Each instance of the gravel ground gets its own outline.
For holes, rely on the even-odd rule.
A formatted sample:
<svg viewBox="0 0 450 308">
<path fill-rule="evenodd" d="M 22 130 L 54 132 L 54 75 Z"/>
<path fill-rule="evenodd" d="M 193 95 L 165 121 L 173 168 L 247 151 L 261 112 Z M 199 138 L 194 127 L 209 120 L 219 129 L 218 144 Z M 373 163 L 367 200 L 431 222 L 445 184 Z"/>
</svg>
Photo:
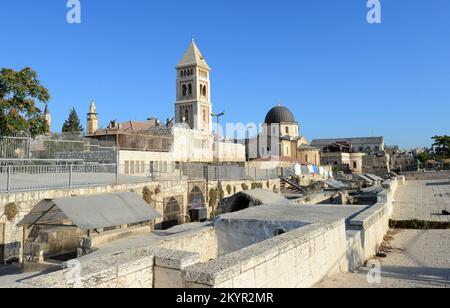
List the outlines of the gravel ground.
<svg viewBox="0 0 450 308">
<path fill-rule="evenodd" d="M 369 272 L 369 268 L 363 268 L 357 273 L 340 274 L 326 279 L 315 286 L 318 288 L 450 288 L 450 230 L 430 230 L 426 231 L 416 230 L 401 230 L 397 231 L 392 231 L 393 237 L 389 244 L 391 248 L 387 258 L 374 260 L 381 262 L 381 283 L 369 284 L 367 277 Z"/>
</svg>

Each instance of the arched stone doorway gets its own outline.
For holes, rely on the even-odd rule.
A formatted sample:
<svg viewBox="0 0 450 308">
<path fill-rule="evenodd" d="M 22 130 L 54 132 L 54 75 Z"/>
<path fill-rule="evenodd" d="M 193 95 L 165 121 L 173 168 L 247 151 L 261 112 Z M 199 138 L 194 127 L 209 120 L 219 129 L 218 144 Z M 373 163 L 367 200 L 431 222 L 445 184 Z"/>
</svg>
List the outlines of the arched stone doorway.
<svg viewBox="0 0 450 308">
<path fill-rule="evenodd" d="M 203 192 L 198 186 L 194 186 L 194 188 L 190 191 L 188 201 L 188 207 L 191 208 L 196 208 L 205 206 L 206 200 L 205 196 Z"/>
<path fill-rule="evenodd" d="M 179 224 L 182 212 L 181 213 L 182 203 L 182 196 L 179 196 L 175 197 L 165 198 L 163 202 L 163 221 L 161 226 L 163 230 L 168 229 Z"/>
</svg>

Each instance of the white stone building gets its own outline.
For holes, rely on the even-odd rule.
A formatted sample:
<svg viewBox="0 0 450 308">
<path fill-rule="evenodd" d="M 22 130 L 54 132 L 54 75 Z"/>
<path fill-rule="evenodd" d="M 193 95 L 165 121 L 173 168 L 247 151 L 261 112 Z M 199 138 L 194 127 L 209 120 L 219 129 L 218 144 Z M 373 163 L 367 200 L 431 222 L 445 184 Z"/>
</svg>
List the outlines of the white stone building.
<svg viewBox="0 0 450 308">
<path fill-rule="evenodd" d="M 245 146 L 237 143 L 219 142 L 213 135 L 210 68 L 193 39 L 190 45 L 177 66 L 175 113 L 175 117 L 165 125 L 158 120 L 153 118 L 142 122 L 131 121 L 123 123 L 114 123 L 106 129 L 98 129 L 98 115 L 95 105 L 91 104 L 90 110 L 88 114 L 88 136 L 96 139 L 115 142 L 121 150 L 119 154 L 119 162 L 123 167 L 124 173 L 128 173 L 130 166 L 140 166 L 132 168 L 133 174 L 140 174 L 147 169 L 145 165 L 156 162 L 199 162 L 203 163 L 218 162 L 242 162 L 246 161 L 245 152 Z M 164 134 L 157 133 L 158 130 L 165 130 Z"/>
</svg>

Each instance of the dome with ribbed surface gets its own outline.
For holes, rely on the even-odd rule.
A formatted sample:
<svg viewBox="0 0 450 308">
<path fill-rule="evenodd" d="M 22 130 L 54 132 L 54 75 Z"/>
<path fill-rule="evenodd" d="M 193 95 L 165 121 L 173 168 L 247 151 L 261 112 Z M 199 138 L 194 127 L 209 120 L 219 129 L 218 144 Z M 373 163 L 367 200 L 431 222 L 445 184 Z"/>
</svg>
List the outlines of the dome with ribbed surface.
<svg viewBox="0 0 450 308">
<path fill-rule="evenodd" d="M 293 114 L 288 108 L 281 106 L 276 106 L 269 111 L 265 119 L 265 123 L 268 124 L 290 123 L 297 123 Z"/>
</svg>

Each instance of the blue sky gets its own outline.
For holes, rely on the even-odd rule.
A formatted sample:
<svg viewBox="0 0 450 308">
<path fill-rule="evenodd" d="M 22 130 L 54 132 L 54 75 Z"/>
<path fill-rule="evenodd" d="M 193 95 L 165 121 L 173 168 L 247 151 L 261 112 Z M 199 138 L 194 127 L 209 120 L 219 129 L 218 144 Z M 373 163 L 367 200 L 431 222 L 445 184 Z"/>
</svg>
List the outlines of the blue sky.
<svg viewBox="0 0 450 308">
<path fill-rule="evenodd" d="M 0 0 L 0 24 L 3 40 L 0 50 L 0 67 L 20 68 L 30 66 L 39 72 L 41 81 L 50 91 L 54 130 L 59 130 L 71 107 L 75 107 L 84 121 L 91 98 L 96 100 L 102 127 L 112 120 L 143 120 L 154 115 L 163 120 L 173 116 L 175 95 L 175 67 L 188 45 L 192 34 L 212 69 L 212 97 L 215 111 L 226 110 L 226 122 L 263 122 L 266 112 L 279 102 L 291 109 L 300 123 L 302 132 L 308 139 L 331 137 L 384 135 L 388 144 L 398 144 L 403 147 L 429 146 L 431 135 L 450 133 L 450 0 L 382 0 L 382 25 L 373 25 L 366 22 L 366 0 L 279 0 L 193 0 L 188 2 L 179 0 L 81 0 L 82 10 L 81 25 L 66 23 L 66 0 Z"/>
</svg>

